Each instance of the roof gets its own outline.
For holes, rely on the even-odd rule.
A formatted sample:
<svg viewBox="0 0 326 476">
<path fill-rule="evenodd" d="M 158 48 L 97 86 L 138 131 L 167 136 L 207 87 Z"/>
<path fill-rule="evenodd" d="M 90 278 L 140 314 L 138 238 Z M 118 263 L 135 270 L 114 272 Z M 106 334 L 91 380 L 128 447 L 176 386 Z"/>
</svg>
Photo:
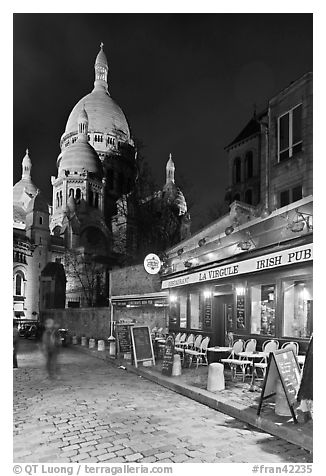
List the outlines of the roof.
<svg viewBox="0 0 326 476">
<path fill-rule="evenodd" d="M 63 170 L 69 170 L 71 173 L 76 172 L 87 171 L 95 174 L 101 177 L 102 175 L 102 167 L 101 162 L 94 148 L 86 141 L 78 139 L 75 143 L 72 144 L 64 150 L 61 156 L 59 167 L 59 175 L 63 173 Z"/>
<path fill-rule="evenodd" d="M 43 212 L 44 213 L 48 214 L 49 212 L 47 201 L 41 192 L 38 192 L 29 202 L 27 206 L 26 212 L 35 211 Z"/>
<path fill-rule="evenodd" d="M 225 147 L 227 148 L 233 145 L 246 139 L 251 136 L 260 132 L 260 123 L 254 118 L 252 118 L 233 141 Z"/>
<path fill-rule="evenodd" d="M 26 212 L 21 206 L 13 204 L 13 220 L 14 222 L 25 223 L 26 219 Z"/>
<path fill-rule="evenodd" d="M 69 116 L 64 135 L 78 132 L 78 118 L 81 111 L 84 106 L 87 111 L 88 119 L 88 131 L 90 132 L 107 133 L 115 135 L 119 135 L 126 141 L 130 139 L 130 130 L 125 116 L 123 112 L 116 102 L 111 97 L 107 91 L 104 88 L 94 89 L 94 90 L 82 98 L 75 106 Z"/>
<path fill-rule="evenodd" d="M 16 183 L 13 188 L 13 201 L 14 203 L 23 202 L 24 198 L 24 196 L 23 198 L 24 191 L 29 194 L 31 195 L 35 195 L 37 191 L 37 188 L 32 181 L 30 177 L 26 178 L 23 178 Z"/>
</svg>

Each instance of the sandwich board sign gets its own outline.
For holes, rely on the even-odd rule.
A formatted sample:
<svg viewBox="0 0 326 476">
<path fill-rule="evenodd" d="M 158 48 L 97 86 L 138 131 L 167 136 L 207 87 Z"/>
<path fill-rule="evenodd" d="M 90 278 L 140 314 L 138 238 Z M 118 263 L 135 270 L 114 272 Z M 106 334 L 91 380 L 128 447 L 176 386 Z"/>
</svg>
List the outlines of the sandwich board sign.
<svg viewBox="0 0 326 476">
<path fill-rule="evenodd" d="M 128 358 L 131 359 L 131 342 L 130 327 L 134 325 L 133 323 L 117 323 L 115 327 L 116 334 L 117 340 L 117 352 L 124 355 L 124 358 Z"/>
<path fill-rule="evenodd" d="M 275 395 L 276 393 L 277 380 L 280 379 L 287 403 L 291 412 L 292 417 L 295 423 L 297 423 L 296 416 L 294 410 L 294 405 L 301 381 L 300 368 L 294 351 L 290 348 L 288 349 L 284 348 L 270 353 L 266 372 L 257 413 L 259 416 L 263 402 L 263 401 Z"/>
<path fill-rule="evenodd" d="M 155 365 L 155 361 L 152 342 L 151 337 L 150 330 L 148 326 L 134 326 L 130 328 L 132 342 L 133 354 L 135 366 L 137 368 L 140 361 L 144 366 L 148 366 Z"/>
<path fill-rule="evenodd" d="M 168 336 L 165 343 L 164 350 L 162 366 L 162 374 L 171 376 L 172 374 L 173 361 L 174 353 L 175 340 L 173 335 L 168 335 Z"/>
</svg>

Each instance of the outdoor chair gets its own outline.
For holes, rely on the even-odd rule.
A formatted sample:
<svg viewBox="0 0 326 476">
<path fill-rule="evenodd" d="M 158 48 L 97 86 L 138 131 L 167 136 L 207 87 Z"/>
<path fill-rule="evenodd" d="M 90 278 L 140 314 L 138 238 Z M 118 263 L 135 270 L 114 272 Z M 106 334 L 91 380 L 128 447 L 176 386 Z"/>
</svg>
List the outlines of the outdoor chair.
<svg viewBox="0 0 326 476">
<path fill-rule="evenodd" d="M 276 340 L 268 340 L 263 342 L 262 347 L 262 351 L 266 353 L 266 356 L 263 357 L 260 362 L 255 363 L 254 365 L 255 371 L 255 375 L 258 376 L 257 371 L 259 368 L 262 372 L 263 379 L 264 377 L 265 379 L 266 370 L 268 362 L 268 358 L 270 353 L 275 351 L 278 350 L 279 346 L 279 342 Z"/>
<path fill-rule="evenodd" d="M 175 345 L 177 345 L 180 341 L 181 335 L 182 335 L 180 331 L 175 337 Z"/>
<path fill-rule="evenodd" d="M 282 346 L 281 348 L 284 349 L 284 348 L 289 349 L 293 349 L 295 355 L 298 356 L 299 354 L 299 346 L 297 342 L 296 342 L 290 341 L 292 342 L 285 342 Z"/>
<path fill-rule="evenodd" d="M 257 342 L 256 339 L 250 339 L 245 342 L 245 346 L 244 351 L 247 352 L 254 352 L 256 349 Z"/>
<path fill-rule="evenodd" d="M 240 339 L 235 341 L 232 348 L 230 355 L 226 358 L 221 360 L 222 363 L 226 363 L 230 366 L 232 379 L 235 379 L 237 373 L 236 371 L 238 366 L 241 370 L 242 378 L 244 383 L 246 372 L 247 367 L 252 365 L 252 361 L 244 359 L 238 358 L 237 357 L 238 354 L 243 351 L 244 347 L 244 340 Z"/>
<path fill-rule="evenodd" d="M 185 350 L 186 349 L 190 348 L 193 344 L 194 342 L 194 336 L 193 334 L 189 334 L 186 340 L 182 341 L 183 342 L 179 341 L 179 343 L 177 347 L 176 345 L 174 349 L 176 353 L 180 353 L 181 354 L 181 358 L 182 362 L 184 360 L 184 356 Z"/>
<path fill-rule="evenodd" d="M 192 346 L 190 346 L 184 351 L 185 355 L 185 356 L 189 355 L 190 351 L 199 351 L 201 342 L 202 342 L 202 335 L 197 335 Z"/>
<path fill-rule="evenodd" d="M 189 367 L 191 366 L 193 358 L 195 357 L 196 359 L 196 367 L 197 369 L 199 364 L 204 365 L 208 365 L 207 354 L 207 350 L 209 343 L 210 339 L 209 337 L 205 337 L 201 342 L 199 346 L 198 350 L 193 349 L 189 349 L 185 350 L 186 355 L 190 356 L 189 357 Z"/>
</svg>

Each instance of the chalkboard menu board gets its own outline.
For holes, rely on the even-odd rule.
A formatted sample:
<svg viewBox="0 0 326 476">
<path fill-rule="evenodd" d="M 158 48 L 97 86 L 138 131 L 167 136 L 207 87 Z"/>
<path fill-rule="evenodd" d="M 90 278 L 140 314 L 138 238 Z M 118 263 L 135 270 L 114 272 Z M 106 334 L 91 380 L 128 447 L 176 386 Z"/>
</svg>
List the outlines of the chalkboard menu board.
<svg viewBox="0 0 326 476">
<path fill-rule="evenodd" d="M 115 330 L 116 332 L 118 354 L 119 353 L 127 354 L 125 353 L 131 353 L 131 340 L 130 327 L 134 324 L 116 324 Z"/>
<path fill-rule="evenodd" d="M 173 360 L 175 340 L 173 335 L 169 335 L 166 340 L 164 350 L 162 366 L 162 374 L 167 375 L 172 375 Z"/>
<path fill-rule="evenodd" d="M 294 421 L 296 422 L 296 416 L 293 408 L 300 385 L 301 379 L 300 368 L 293 349 L 285 349 L 281 349 L 270 354 L 267 368 L 262 390 L 261 397 L 257 413 L 260 414 L 262 404 L 264 400 L 276 394 L 276 388 L 277 380 L 280 380 Z"/>
<path fill-rule="evenodd" d="M 236 317 L 237 329 L 241 329 L 245 327 L 245 297 L 240 295 L 239 294 L 236 298 Z"/>
<path fill-rule="evenodd" d="M 155 362 L 152 343 L 150 334 L 150 330 L 148 326 L 134 326 L 130 328 L 131 334 L 135 366 L 138 367 L 138 362 L 145 362 L 150 364 L 155 364 Z"/>
<path fill-rule="evenodd" d="M 209 298 L 205 300 L 204 311 L 204 328 L 211 328 L 212 326 L 212 302 L 211 298 Z"/>
</svg>

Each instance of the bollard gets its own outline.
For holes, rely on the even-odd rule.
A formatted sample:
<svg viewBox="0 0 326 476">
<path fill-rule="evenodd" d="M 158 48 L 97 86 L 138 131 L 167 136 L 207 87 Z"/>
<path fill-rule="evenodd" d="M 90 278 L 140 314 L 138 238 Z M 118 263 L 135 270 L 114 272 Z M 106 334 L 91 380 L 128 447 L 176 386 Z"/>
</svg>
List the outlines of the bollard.
<svg viewBox="0 0 326 476">
<path fill-rule="evenodd" d="M 89 347 L 90 349 L 95 348 L 95 339 L 91 338 L 90 340 L 89 338 Z"/>
<path fill-rule="evenodd" d="M 173 358 L 172 375 L 173 376 L 180 376 L 181 374 L 181 359 L 179 354 L 174 354 Z"/>
<path fill-rule="evenodd" d="M 115 356 L 116 354 L 116 340 L 112 335 L 108 338 L 109 348 L 109 355 L 111 356 Z"/>
<path fill-rule="evenodd" d="M 224 365 L 220 363 L 211 363 L 208 368 L 208 372 L 207 389 L 208 391 L 213 392 L 223 390 L 225 389 L 224 368 Z"/>
<path fill-rule="evenodd" d="M 82 346 L 86 346 L 87 344 L 87 338 L 84 336 L 82 336 L 81 339 L 81 344 Z"/>
<path fill-rule="evenodd" d="M 72 338 L 72 343 L 73 345 L 77 345 L 78 343 L 78 338 L 75 334 Z"/>
<path fill-rule="evenodd" d="M 288 405 L 286 396 L 283 389 L 281 381 L 278 379 L 276 386 L 275 407 L 275 414 L 279 416 L 292 416 L 291 412 Z"/>
<path fill-rule="evenodd" d="M 98 343 L 98 351 L 104 351 L 105 349 L 105 344 L 104 340 L 99 340 Z"/>
</svg>

